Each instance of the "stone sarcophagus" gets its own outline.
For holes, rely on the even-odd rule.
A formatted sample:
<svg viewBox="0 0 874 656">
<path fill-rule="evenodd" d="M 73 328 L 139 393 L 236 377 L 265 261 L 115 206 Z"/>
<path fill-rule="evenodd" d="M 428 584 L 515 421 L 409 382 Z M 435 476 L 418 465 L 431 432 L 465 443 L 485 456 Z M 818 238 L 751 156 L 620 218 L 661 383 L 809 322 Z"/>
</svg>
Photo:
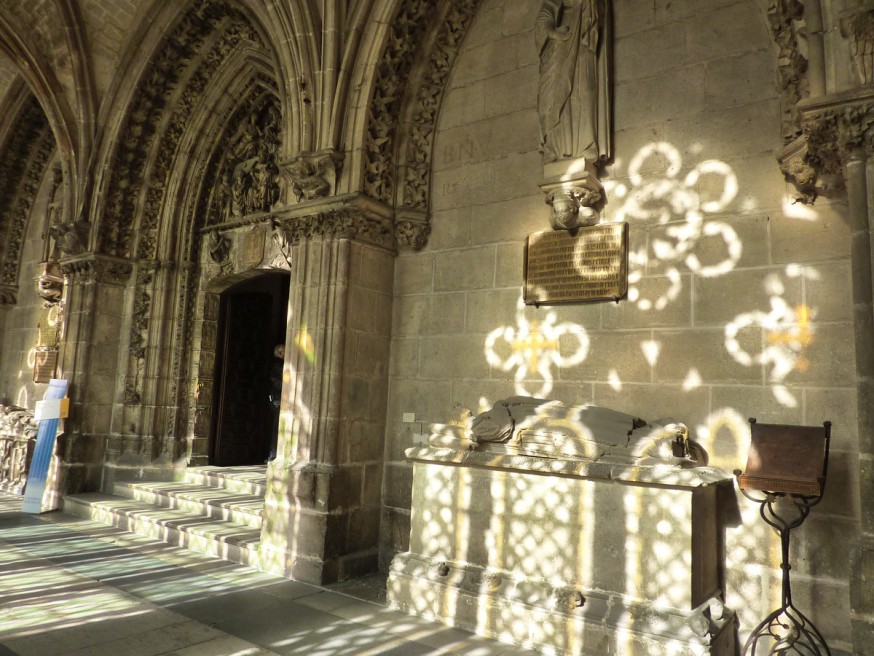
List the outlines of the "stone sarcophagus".
<svg viewBox="0 0 874 656">
<path fill-rule="evenodd" d="M 429 446 L 406 450 L 414 465 L 412 519 L 409 551 L 394 557 L 387 587 L 391 606 L 506 641 L 562 653 L 591 655 L 618 654 L 638 656 L 734 655 L 735 615 L 723 606 L 723 499 L 734 494 L 730 477 L 719 470 L 695 466 L 682 424 L 648 425 L 622 413 L 591 407 L 569 408 L 555 402 L 516 398 L 499 402 L 492 411 L 456 426 L 436 426 Z"/>
</svg>

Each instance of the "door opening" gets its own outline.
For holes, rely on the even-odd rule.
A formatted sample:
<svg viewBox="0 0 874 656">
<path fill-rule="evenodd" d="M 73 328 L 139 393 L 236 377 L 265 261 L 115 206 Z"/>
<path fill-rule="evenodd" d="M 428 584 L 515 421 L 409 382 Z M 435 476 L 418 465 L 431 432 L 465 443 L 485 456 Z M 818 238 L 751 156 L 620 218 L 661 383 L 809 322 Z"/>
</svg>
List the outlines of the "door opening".
<svg viewBox="0 0 874 656">
<path fill-rule="evenodd" d="M 271 399 L 274 395 L 271 374 L 276 370 L 274 351 L 276 346 L 285 342 L 290 274 L 283 272 L 270 272 L 234 285 L 221 294 L 211 428 L 209 450 L 209 464 L 220 466 L 235 466 L 264 464 L 270 453 L 278 412 Z"/>
</svg>

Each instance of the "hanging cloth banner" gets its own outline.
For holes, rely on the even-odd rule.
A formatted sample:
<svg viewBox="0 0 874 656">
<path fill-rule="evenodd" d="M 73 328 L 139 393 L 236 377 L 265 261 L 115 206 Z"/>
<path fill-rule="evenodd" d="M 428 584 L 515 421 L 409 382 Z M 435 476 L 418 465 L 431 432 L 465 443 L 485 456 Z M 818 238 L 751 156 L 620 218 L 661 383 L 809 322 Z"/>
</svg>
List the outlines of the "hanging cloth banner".
<svg viewBox="0 0 874 656">
<path fill-rule="evenodd" d="M 34 415 L 39 424 L 36 443 L 27 478 L 22 512 L 38 514 L 42 511 L 42 505 L 60 419 L 68 416 L 69 401 L 66 397 L 67 391 L 67 381 L 63 379 L 51 379 L 43 401 L 37 401 Z"/>
</svg>

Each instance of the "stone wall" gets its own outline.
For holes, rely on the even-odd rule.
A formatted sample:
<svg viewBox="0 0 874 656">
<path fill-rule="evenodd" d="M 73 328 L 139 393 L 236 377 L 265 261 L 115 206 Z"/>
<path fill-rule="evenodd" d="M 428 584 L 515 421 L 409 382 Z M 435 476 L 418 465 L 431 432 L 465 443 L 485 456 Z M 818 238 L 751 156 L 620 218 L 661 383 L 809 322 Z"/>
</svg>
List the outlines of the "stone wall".
<svg viewBox="0 0 874 656">
<path fill-rule="evenodd" d="M 431 422 L 445 422 L 463 406 L 475 412 L 510 394 L 526 394 L 609 407 L 649 419 L 670 415 L 686 423 L 716 465 L 729 471 L 745 466 L 749 416 L 764 422 L 816 424 L 835 422 L 827 497 L 793 539 L 794 599 L 825 634 L 834 653 L 850 649 L 848 578 L 850 537 L 858 531 L 855 381 L 848 231 L 843 206 L 820 199 L 814 206 L 797 203 L 779 170 L 774 154 L 782 146 L 776 66 L 762 6 L 754 0 L 638 3 L 614 2 L 615 157 L 602 178 L 608 193 L 603 219 L 630 223 L 630 294 L 623 302 L 534 309 L 519 304 L 524 241 L 527 234 L 548 228 L 549 210 L 538 187 L 542 174 L 536 105 L 538 69 L 533 30 L 538 1 L 486 0 L 479 11 L 452 74 L 436 135 L 433 180 L 433 232 L 424 251 L 399 255 L 396 265 L 381 555 L 383 564 L 408 545 L 411 471 L 403 450 L 421 442 Z M 757 507 L 741 499 L 742 524 L 727 531 L 727 603 L 739 613 L 742 637 L 780 602 L 779 542 L 758 517 Z M 540 344 L 535 358 L 522 352 L 534 340 Z M 641 562 L 635 576 L 653 576 Z"/>
<path fill-rule="evenodd" d="M 47 385 L 33 384 L 34 349 L 37 344 L 40 311 L 43 301 L 37 294 L 36 279 L 40 275 L 39 265 L 44 257 L 44 246 L 43 235 L 48 197 L 51 192 L 51 174 L 43 179 L 31 210 L 21 254 L 21 265 L 19 277 L 17 303 L 6 310 L 5 328 L 0 346 L 0 394 L 2 403 L 16 405 L 33 410 L 35 402 L 42 399 Z"/>
</svg>

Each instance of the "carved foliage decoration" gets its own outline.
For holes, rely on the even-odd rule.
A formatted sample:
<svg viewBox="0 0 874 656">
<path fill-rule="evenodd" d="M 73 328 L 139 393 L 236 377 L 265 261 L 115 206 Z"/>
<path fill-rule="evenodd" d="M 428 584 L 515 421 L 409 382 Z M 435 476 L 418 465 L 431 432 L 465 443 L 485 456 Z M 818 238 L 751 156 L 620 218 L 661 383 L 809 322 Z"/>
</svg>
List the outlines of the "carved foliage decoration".
<svg viewBox="0 0 874 656">
<path fill-rule="evenodd" d="M 100 234 L 100 249 L 109 255 L 125 256 L 130 253 L 133 227 L 131 220 L 137 213 L 137 201 L 146 178 L 151 178 L 151 185 L 146 197 L 141 225 L 142 237 L 137 256 L 148 257 L 154 252 L 154 242 L 150 239 L 160 208 L 167 176 L 185 126 L 209 81 L 223 61 L 243 39 L 255 41 L 258 37 L 244 17 L 220 2 L 200 0 L 182 19 L 170 35 L 165 39 L 153 60 L 151 68 L 137 89 L 121 133 L 113 161 L 113 172 L 106 191 L 106 206 Z M 147 172 L 148 159 L 169 103 L 177 94 L 178 87 L 185 83 L 164 134 L 162 144 L 155 158 L 154 169 Z M 201 57 L 197 56 L 204 48 L 209 36 L 221 29 L 224 35 Z"/>
<path fill-rule="evenodd" d="M 146 351 L 148 340 L 148 331 L 155 274 L 159 264 L 155 261 L 140 261 L 138 264 L 131 328 L 129 348 L 129 358 L 124 397 L 125 403 L 139 403 L 142 399 L 142 385 L 146 359 Z"/>
<path fill-rule="evenodd" d="M 801 134 L 801 128 L 796 107 L 797 102 L 808 95 L 807 80 L 806 76 L 808 61 L 804 55 L 806 48 L 806 37 L 804 17 L 804 6 L 801 0 L 770 0 L 767 13 L 770 31 L 778 50 L 778 69 L 780 76 L 783 100 L 782 128 L 784 143 L 788 143 Z"/>
<path fill-rule="evenodd" d="M 416 92 L 414 108 L 404 160 L 405 172 L 403 203 L 405 207 L 428 210 L 429 200 L 431 160 L 438 112 L 449 75 L 463 39 L 473 18 L 478 1 L 454 2 L 440 28 L 429 58 L 427 70 Z"/>
<path fill-rule="evenodd" d="M 858 86 L 865 86 L 874 82 L 874 10 L 867 10 L 846 18 L 842 22 L 842 33 L 849 38 L 855 78 Z"/>
<path fill-rule="evenodd" d="M 364 192 L 370 196 L 389 204 L 399 203 L 406 207 L 427 210 L 429 203 L 431 158 L 438 110 L 449 73 L 480 0 L 452 0 L 436 30 L 426 67 L 411 90 L 407 90 L 407 82 L 436 12 L 431 3 L 420 0 L 403 1 L 392 25 L 388 43 L 378 67 L 365 138 Z M 400 155 L 404 169 L 404 181 L 396 181 L 395 159 L 398 146 L 398 118 L 407 94 L 411 94 L 413 108 L 407 128 L 406 152 Z M 424 245 L 429 231 L 406 221 L 398 230 L 398 241 L 417 247 Z M 402 192 L 398 194 L 397 183 L 402 184 Z"/>
<path fill-rule="evenodd" d="M 391 231 L 385 220 L 369 216 L 359 209 L 350 207 L 322 212 L 295 219 L 289 219 L 282 222 L 273 221 L 273 238 L 280 246 L 283 253 L 287 253 L 290 261 L 290 246 L 303 240 L 319 238 L 328 239 L 355 238 L 386 247 L 390 245 L 392 236 Z"/>
<path fill-rule="evenodd" d="M 31 97 L 23 108 L 11 132 L 11 136 L 5 147 L 4 156 L 0 161 L 0 243 L 3 243 L 2 264 L 0 271 L 0 284 L 10 286 L 17 284 L 21 253 L 28 219 L 41 182 L 55 149 L 55 141 L 47 120 L 35 98 Z"/>
</svg>

